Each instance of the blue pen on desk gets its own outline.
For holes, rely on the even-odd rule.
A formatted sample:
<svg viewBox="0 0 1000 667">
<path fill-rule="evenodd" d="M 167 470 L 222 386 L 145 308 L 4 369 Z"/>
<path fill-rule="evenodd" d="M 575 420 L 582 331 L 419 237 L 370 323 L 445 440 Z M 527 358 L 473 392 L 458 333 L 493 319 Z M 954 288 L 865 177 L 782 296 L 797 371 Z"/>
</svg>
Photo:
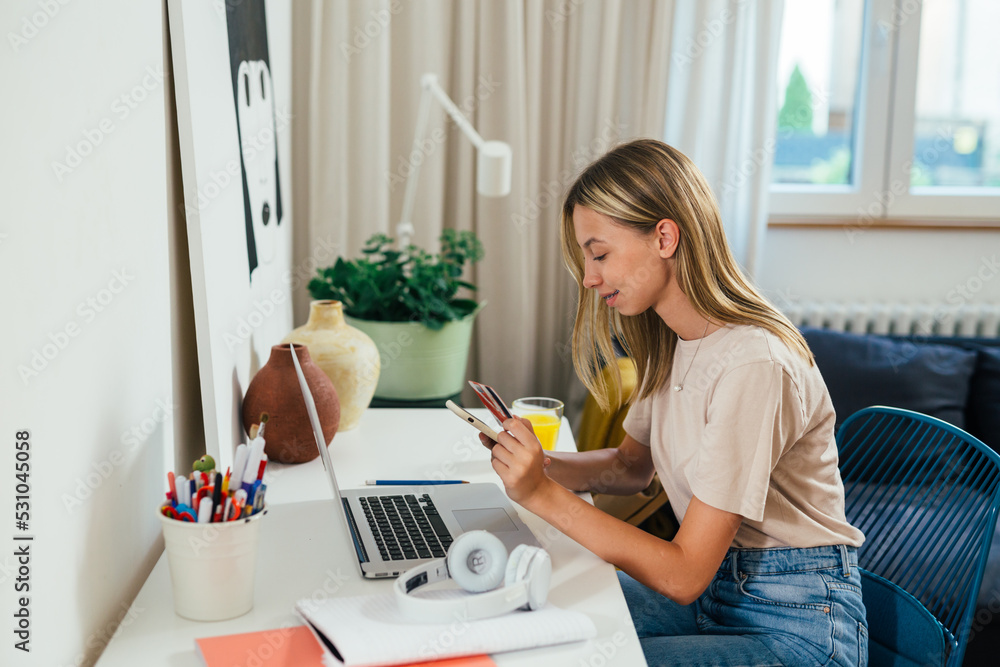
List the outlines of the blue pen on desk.
<svg viewBox="0 0 1000 667">
<path fill-rule="evenodd" d="M 468 484 L 468 481 L 460 480 L 378 480 L 370 479 L 365 482 L 366 486 L 397 485 L 406 485 L 415 486 L 436 485 L 461 484 Z"/>
</svg>

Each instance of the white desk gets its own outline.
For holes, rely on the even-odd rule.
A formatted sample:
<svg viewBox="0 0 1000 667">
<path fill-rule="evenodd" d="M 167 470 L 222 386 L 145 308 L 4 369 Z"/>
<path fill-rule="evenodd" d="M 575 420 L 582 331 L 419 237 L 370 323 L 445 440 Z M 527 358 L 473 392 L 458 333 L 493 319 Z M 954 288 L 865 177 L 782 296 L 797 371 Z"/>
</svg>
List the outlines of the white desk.
<svg viewBox="0 0 1000 667">
<path fill-rule="evenodd" d="M 101 667 L 156 665 L 202 667 L 194 642 L 195 638 L 270 629 L 302 624 L 292 609 L 297 600 L 312 597 L 391 593 L 391 582 L 362 579 L 342 514 L 332 503 L 330 486 L 318 458 L 310 463 L 287 466 L 269 464 L 266 476 L 269 511 L 262 524 L 253 611 L 243 616 L 222 622 L 202 623 L 181 618 L 174 613 L 166 556 L 162 554 L 118 631 L 97 663 Z M 489 452 L 478 442 L 477 433 L 445 409 L 369 409 L 356 430 L 337 434 L 329 448 L 342 488 L 360 487 L 368 478 L 445 479 L 500 482 L 489 465 Z M 551 555 L 554 568 L 549 600 L 561 608 L 581 610 L 593 619 L 599 634 L 594 641 L 494 655 L 497 665 L 558 666 L 645 665 L 644 658 L 613 568 L 533 514 L 519 507 L 519 513 Z M 575 449 L 569 425 L 564 419 L 558 449 Z"/>
</svg>

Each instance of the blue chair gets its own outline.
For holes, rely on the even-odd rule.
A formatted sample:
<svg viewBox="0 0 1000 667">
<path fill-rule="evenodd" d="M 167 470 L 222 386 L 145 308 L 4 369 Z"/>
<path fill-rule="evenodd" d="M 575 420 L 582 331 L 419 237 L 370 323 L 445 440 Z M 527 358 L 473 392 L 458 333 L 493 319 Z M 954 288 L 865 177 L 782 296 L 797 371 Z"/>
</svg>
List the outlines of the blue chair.
<svg viewBox="0 0 1000 667">
<path fill-rule="evenodd" d="M 844 422 L 837 435 L 848 520 L 867 535 L 858 555 L 869 628 L 870 665 L 944 665 L 958 667 L 963 659 L 1000 504 L 1000 457 L 987 446 L 959 428 L 938 419 L 907 410 L 876 406 L 857 411 Z"/>
</svg>

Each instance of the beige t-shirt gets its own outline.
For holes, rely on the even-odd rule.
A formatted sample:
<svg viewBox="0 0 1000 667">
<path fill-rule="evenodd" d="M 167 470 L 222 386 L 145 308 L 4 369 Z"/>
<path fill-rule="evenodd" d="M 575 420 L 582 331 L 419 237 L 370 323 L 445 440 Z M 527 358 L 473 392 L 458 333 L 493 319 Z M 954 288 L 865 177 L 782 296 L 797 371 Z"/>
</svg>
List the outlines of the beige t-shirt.
<svg viewBox="0 0 1000 667">
<path fill-rule="evenodd" d="M 844 491 L 838 467 L 838 452 L 834 435 L 835 414 L 829 394 L 818 368 L 761 327 L 728 325 L 700 340 L 678 340 L 670 379 L 657 393 L 632 405 L 623 426 L 628 434 L 651 449 L 652 459 L 678 521 L 682 521 L 693 495 L 710 506 L 745 517 L 732 546 L 745 548 L 806 547 L 841 544 L 860 546 L 865 536 L 845 520 Z M 684 378 L 682 391 L 673 390 Z"/>
</svg>

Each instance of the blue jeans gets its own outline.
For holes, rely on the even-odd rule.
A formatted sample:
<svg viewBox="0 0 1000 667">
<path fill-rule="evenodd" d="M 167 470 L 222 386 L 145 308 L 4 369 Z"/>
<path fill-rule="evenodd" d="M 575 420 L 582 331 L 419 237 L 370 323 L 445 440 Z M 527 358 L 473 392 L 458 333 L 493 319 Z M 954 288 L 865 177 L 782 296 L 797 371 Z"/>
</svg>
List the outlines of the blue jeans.
<svg viewBox="0 0 1000 667">
<path fill-rule="evenodd" d="M 868 653 L 867 625 L 855 548 L 842 545 L 810 548 L 730 549 L 709 587 L 694 603 L 683 607 L 619 572 L 619 579 L 649 667 L 684 665 L 720 666 L 867 665 Z"/>
</svg>

